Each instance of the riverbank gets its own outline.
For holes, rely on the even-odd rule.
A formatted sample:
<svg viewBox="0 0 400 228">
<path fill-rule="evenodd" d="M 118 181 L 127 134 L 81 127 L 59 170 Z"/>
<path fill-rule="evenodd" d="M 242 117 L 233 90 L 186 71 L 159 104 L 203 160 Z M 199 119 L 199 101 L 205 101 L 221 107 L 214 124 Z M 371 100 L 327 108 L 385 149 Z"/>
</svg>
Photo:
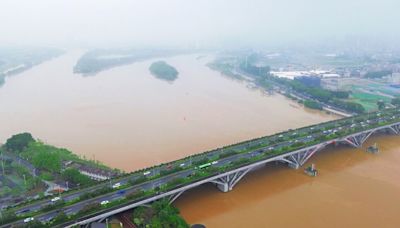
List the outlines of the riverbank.
<svg viewBox="0 0 400 228">
<path fill-rule="evenodd" d="M 2 179 L 0 197 L 8 200 L 2 200 L 0 206 L 14 206 L 27 201 L 43 198 L 56 193 L 70 190 L 79 187 L 85 187 L 95 185 L 97 181 L 101 181 L 110 178 L 115 178 L 122 173 L 118 170 L 109 168 L 97 161 L 93 161 L 82 158 L 71 152 L 66 149 L 60 148 L 45 144 L 38 140 L 34 139 L 30 133 L 22 133 L 11 136 L 0 148 Z"/>
</svg>

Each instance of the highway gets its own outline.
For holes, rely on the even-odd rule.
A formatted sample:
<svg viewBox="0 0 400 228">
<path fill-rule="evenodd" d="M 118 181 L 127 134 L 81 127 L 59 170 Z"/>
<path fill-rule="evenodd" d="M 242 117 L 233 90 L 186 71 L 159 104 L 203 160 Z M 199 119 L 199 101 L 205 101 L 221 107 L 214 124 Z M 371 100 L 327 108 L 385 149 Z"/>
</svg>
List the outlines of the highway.
<svg viewBox="0 0 400 228">
<path fill-rule="evenodd" d="M 349 133 L 354 133 L 355 129 L 365 130 L 371 127 L 386 123 L 400 122 L 400 110 L 389 110 L 384 112 L 380 112 L 347 118 L 293 130 L 257 139 L 218 149 L 170 163 L 162 165 L 126 176 L 119 179 L 107 182 L 72 193 L 62 195 L 62 199 L 67 203 L 67 206 L 46 212 L 40 212 L 41 208 L 54 203 L 49 199 L 36 202 L 19 208 L 15 210 L 16 214 L 22 217 L 26 214 L 34 212 L 39 213 L 33 217 L 40 222 L 49 222 L 62 211 L 68 215 L 72 215 L 77 213 L 82 210 L 85 206 L 106 201 L 111 203 L 125 198 L 129 194 L 140 191 L 148 191 L 162 188 L 154 193 L 159 195 L 163 187 L 180 178 L 189 178 L 197 173 L 202 172 L 198 164 L 206 158 L 211 167 L 218 168 L 226 167 L 238 161 L 264 155 L 274 151 L 286 150 L 290 153 L 289 147 L 296 145 L 307 145 L 316 142 L 322 142 L 324 138 L 331 138 L 336 135 Z M 122 187 L 111 192 L 92 198 L 83 200 L 78 199 L 86 193 L 114 185 L 116 183 L 120 183 Z M 131 185 L 133 181 L 143 177 L 149 178 L 145 182 Z M 7 227 L 24 223 L 22 219 L 16 222 L 1 227 Z M 169 174 L 161 174 L 166 171 L 170 171 L 175 168 L 181 168 L 177 171 Z M 277 154 L 271 154 L 266 158 L 277 156 Z M 229 154 L 224 158 L 223 154 Z M 107 205 L 102 206 L 106 210 Z"/>
</svg>

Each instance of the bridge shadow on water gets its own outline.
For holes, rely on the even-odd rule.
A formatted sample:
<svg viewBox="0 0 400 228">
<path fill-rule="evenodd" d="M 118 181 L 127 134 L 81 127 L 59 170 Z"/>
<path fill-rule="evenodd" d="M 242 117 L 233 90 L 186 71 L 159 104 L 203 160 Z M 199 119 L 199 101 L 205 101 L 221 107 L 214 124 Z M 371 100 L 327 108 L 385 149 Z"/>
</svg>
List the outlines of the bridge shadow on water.
<svg viewBox="0 0 400 228">
<path fill-rule="evenodd" d="M 180 209 L 183 216 L 190 222 L 200 222 L 212 217 L 216 217 L 235 209 L 242 207 L 246 207 L 264 200 L 306 185 L 312 188 L 314 181 L 322 181 L 326 178 L 332 175 L 336 175 L 345 173 L 354 168 L 376 158 L 377 155 L 370 154 L 365 152 L 366 147 L 377 141 L 380 146 L 382 143 L 381 153 L 389 154 L 395 152 L 385 146 L 386 142 L 399 142 L 397 148 L 400 148 L 400 141 L 398 141 L 398 136 L 382 134 L 378 133 L 367 140 L 362 148 L 355 148 L 345 145 L 330 145 L 324 149 L 318 152 L 302 167 L 297 170 L 289 168 L 286 164 L 274 162 L 269 163 L 250 172 L 237 184 L 231 192 L 225 193 L 220 192 L 214 184 L 209 183 L 190 190 L 184 193 L 174 204 Z M 313 178 L 304 174 L 304 168 L 312 163 L 314 163 L 319 172 L 319 176 Z"/>
</svg>

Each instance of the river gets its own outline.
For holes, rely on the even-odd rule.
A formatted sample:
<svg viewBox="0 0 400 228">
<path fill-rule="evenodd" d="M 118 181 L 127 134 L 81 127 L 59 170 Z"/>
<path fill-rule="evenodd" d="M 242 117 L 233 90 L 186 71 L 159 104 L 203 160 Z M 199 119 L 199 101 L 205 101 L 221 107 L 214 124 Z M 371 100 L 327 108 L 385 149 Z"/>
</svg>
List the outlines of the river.
<svg viewBox="0 0 400 228">
<path fill-rule="evenodd" d="M 400 218 L 397 214 L 400 210 L 400 143 L 399 136 L 373 136 L 363 145 L 370 145 L 377 142 L 381 152 L 375 155 L 366 153 L 365 148 L 359 149 L 346 147 L 328 148 L 314 155 L 305 166 L 315 163 L 320 174 L 316 177 L 310 177 L 304 174 L 302 169 L 294 170 L 282 165 L 271 164 L 252 172 L 243 178 L 230 193 L 221 193 L 211 184 L 190 191 L 182 195 L 176 203 L 185 219 L 191 223 L 204 223 L 208 228 L 219 227 L 304 227 L 311 228 L 363 227 L 378 228 L 385 227 L 396 228 L 400 226 Z"/>
<path fill-rule="evenodd" d="M 80 51 L 72 51 L 60 57 L 44 63 L 18 75 L 8 78 L 4 86 L 0 88 L 0 120 L 1 124 L 0 141 L 3 142 L 13 134 L 27 131 L 47 143 L 67 148 L 87 158 L 98 160 L 110 166 L 129 171 L 176 159 L 207 150 L 279 131 L 333 119 L 333 116 L 307 110 L 279 95 L 271 96 L 263 95 L 260 91 L 248 89 L 245 84 L 226 78 L 205 66 L 211 57 L 197 59 L 198 55 L 186 55 L 162 58 L 179 71 L 178 79 L 172 83 L 157 79 L 149 73 L 148 66 L 156 59 L 114 68 L 95 75 L 86 77 L 71 72 L 78 58 L 84 53 Z"/>
<path fill-rule="evenodd" d="M 289 129 L 334 119 L 334 116 L 306 109 L 279 95 L 268 96 L 257 90 L 247 88 L 246 84 L 224 77 L 204 66 L 212 57 L 199 58 L 195 55 L 184 55 L 140 62 L 111 69 L 89 77 L 73 74 L 71 70 L 83 51 L 71 51 L 64 55 L 44 63 L 18 75 L 9 78 L 0 90 L 0 118 L 1 124 L 0 141 L 4 142 L 12 134 L 27 131 L 47 143 L 67 148 L 85 157 L 98 160 L 110 166 L 130 171 L 240 141 Z M 217 227 L 399 227 L 400 218 L 397 214 L 400 209 L 400 166 L 399 139 L 393 136 L 372 138 L 367 144 L 377 141 L 382 153 L 375 155 L 368 154 L 359 149 L 339 148 L 323 150 L 309 161 L 315 163 L 321 175 L 314 178 L 304 175 L 301 169 L 294 170 L 282 165 L 271 164 L 249 174 L 229 193 L 221 193 L 212 185 L 206 185 L 183 194 L 176 203 L 189 223 L 202 223 L 212 228 Z M 164 60 L 179 71 L 178 79 L 172 83 L 157 79 L 150 74 L 147 67 L 155 60 Z"/>
</svg>

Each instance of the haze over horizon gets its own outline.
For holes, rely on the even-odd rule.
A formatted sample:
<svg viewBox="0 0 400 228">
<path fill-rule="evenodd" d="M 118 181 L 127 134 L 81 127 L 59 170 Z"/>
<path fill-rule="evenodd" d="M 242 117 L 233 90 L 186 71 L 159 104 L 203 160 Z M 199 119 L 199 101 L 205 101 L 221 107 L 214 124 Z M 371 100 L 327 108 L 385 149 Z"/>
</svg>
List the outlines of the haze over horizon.
<svg viewBox="0 0 400 228">
<path fill-rule="evenodd" d="M 400 30 L 394 27 L 392 23 L 400 20 L 400 15 L 397 11 L 400 7 L 400 2 L 395 0 L 379 0 L 328 1 L 306 0 L 301 2 L 292 0 L 273 1 L 254 0 L 245 4 L 238 0 L 216 0 L 194 1 L 176 0 L 164 1 L 160 0 L 134 1 L 120 0 L 116 1 L 94 0 L 81 1 L 77 0 L 63 1 L 41 0 L 37 1 L 5 0 L 0 3 L 0 26 L 2 30 L 0 40 L 1 46 L 14 45 L 42 45 L 68 47 L 121 47 L 125 46 L 144 47 L 239 47 L 338 46 L 352 46 L 356 45 L 381 48 L 382 47 L 394 48 L 399 44 Z"/>
</svg>

